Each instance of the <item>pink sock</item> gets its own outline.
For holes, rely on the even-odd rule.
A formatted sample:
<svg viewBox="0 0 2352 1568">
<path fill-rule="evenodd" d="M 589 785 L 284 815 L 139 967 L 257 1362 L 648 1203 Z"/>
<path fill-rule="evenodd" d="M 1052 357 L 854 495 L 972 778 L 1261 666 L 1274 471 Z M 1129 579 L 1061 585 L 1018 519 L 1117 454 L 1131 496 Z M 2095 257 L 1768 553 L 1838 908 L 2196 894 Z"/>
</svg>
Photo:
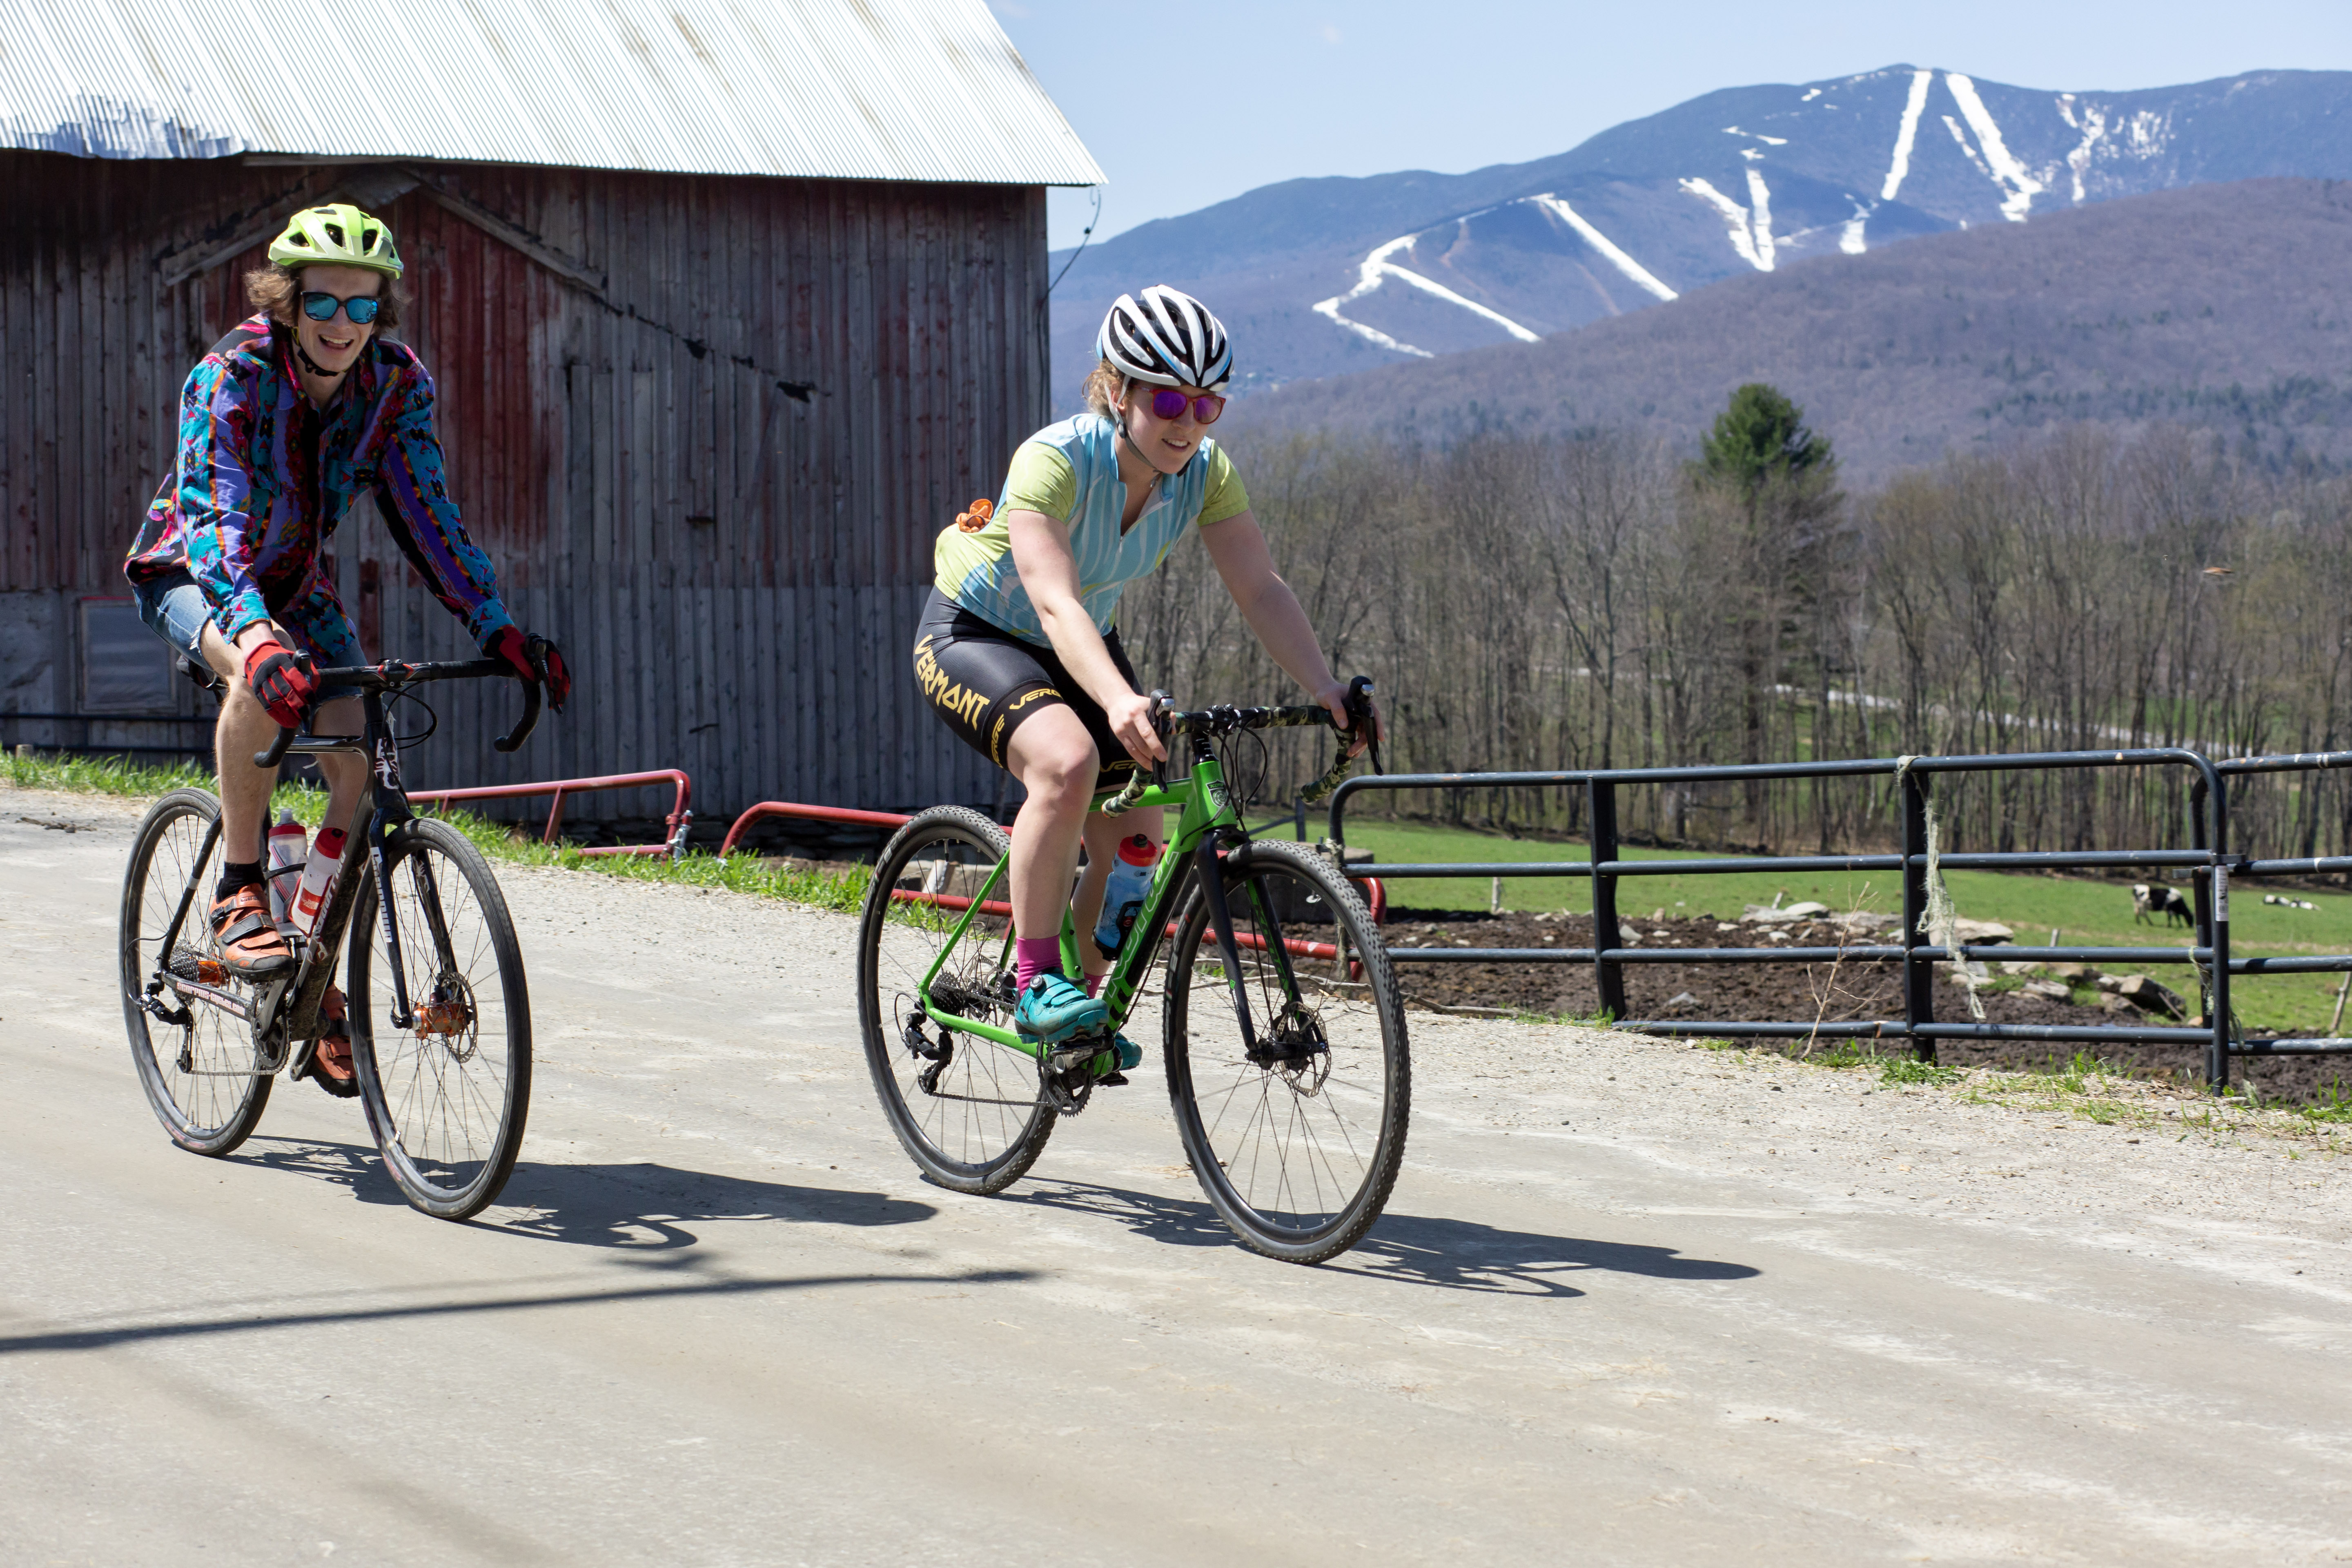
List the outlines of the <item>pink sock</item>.
<svg viewBox="0 0 2352 1568">
<path fill-rule="evenodd" d="M 1047 972 L 1059 973 L 1061 965 L 1059 937 L 1024 938 L 1016 936 L 1014 942 L 1016 963 L 1016 990 L 1025 993 L 1032 980 L 1039 973 Z"/>
<path fill-rule="evenodd" d="M 1099 974 L 1086 975 L 1084 982 L 1084 987 L 1088 997 L 1092 998 L 1097 996 L 1106 976 Z"/>
</svg>

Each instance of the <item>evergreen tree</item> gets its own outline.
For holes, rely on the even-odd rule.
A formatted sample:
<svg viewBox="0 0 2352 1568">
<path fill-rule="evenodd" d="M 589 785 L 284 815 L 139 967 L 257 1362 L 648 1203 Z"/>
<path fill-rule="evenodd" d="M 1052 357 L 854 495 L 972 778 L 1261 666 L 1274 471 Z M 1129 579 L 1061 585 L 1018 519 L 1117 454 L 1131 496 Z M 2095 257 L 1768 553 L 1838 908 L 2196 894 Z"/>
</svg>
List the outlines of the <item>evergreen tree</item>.
<svg viewBox="0 0 2352 1568">
<path fill-rule="evenodd" d="M 1734 491 L 1753 503 L 1771 480 L 1815 478 L 1825 481 L 1834 474 L 1835 460 L 1829 439 L 1803 426 L 1803 411 L 1769 384 L 1750 383 L 1737 389 L 1703 444 L 1698 473 L 1708 482 Z"/>
</svg>

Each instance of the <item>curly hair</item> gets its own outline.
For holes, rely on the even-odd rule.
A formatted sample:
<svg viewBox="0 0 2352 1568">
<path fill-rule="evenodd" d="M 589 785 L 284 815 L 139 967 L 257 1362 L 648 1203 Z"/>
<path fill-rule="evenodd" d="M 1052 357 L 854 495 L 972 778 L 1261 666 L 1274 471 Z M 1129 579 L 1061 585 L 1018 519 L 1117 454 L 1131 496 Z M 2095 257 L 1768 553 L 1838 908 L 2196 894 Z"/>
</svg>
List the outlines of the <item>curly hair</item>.
<svg viewBox="0 0 2352 1568">
<path fill-rule="evenodd" d="M 1117 401 L 1125 389 L 1127 378 L 1105 358 L 1088 374 L 1082 387 L 1082 397 L 1087 405 L 1101 416 L 1115 423 L 1118 419 Z"/>
<path fill-rule="evenodd" d="M 281 325 L 293 326 L 297 305 L 303 289 L 300 272 L 274 263 L 247 273 L 243 282 L 249 306 L 266 312 Z M 400 280 L 384 274 L 379 293 L 380 308 L 373 324 L 380 331 L 397 328 L 408 296 Z"/>
</svg>

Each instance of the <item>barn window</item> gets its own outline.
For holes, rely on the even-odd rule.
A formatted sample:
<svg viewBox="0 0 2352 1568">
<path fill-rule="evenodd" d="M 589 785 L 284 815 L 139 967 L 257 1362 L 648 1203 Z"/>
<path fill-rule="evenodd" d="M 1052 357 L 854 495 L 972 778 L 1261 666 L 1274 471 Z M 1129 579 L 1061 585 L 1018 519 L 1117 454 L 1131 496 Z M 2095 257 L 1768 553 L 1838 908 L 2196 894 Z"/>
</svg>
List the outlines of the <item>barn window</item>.
<svg viewBox="0 0 2352 1568">
<path fill-rule="evenodd" d="M 174 709 L 170 648 L 142 623 L 132 602 L 126 598 L 91 598 L 80 601 L 80 648 L 81 707 L 84 711 L 111 713 L 169 713 Z"/>
</svg>

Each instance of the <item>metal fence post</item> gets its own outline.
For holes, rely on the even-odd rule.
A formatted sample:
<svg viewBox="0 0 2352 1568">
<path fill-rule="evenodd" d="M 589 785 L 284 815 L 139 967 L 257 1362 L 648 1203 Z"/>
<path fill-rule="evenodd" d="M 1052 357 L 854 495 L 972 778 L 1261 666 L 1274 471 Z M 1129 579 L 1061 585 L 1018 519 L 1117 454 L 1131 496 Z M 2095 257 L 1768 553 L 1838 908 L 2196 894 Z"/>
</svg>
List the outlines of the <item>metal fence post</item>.
<svg viewBox="0 0 2352 1568">
<path fill-rule="evenodd" d="M 1916 1034 L 1918 1026 L 1934 1020 L 1934 963 L 1913 955 L 1926 940 L 1921 931 L 1927 903 L 1926 853 L 1926 777 L 1915 768 L 1903 768 L 1896 774 L 1901 791 L 1902 847 L 1904 861 L 1901 881 L 1904 960 L 1903 984 L 1906 1031 L 1910 1031 L 1915 1059 L 1933 1065 L 1937 1058 L 1936 1040 Z"/>
<path fill-rule="evenodd" d="M 1591 868 L 1595 978 L 1599 1009 L 1612 1021 L 1628 1016 L 1622 965 L 1601 955 L 1622 942 L 1618 924 L 1614 877 L 1601 870 L 1601 864 L 1618 858 L 1614 784 L 1597 777 L 1588 783 L 1591 830 L 1589 839 Z"/>
<path fill-rule="evenodd" d="M 2208 816 L 2213 802 L 2203 779 L 2191 785 L 2189 805 L 2191 847 L 2212 856 L 2211 862 L 2194 877 L 2191 889 L 2195 944 L 2212 952 L 2210 964 L 2200 967 L 2200 1000 L 2211 1036 L 2207 1044 L 2206 1079 L 2209 1088 L 2217 1092 L 2228 1087 L 2230 1072 L 2227 1025 L 2227 963 L 2216 936 L 2226 917 L 2227 881 L 2218 845 L 2208 829 Z M 2217 921 L 2216 900 L 2222 905 Z"/>
</svg>

